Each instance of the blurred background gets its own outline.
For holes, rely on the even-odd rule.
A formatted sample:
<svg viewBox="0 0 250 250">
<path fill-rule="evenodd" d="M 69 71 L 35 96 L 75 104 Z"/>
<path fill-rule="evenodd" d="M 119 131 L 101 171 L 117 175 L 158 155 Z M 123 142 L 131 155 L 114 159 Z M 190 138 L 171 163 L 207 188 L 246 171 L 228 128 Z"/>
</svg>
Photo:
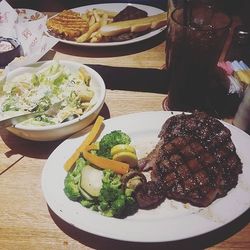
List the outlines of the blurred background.
<svg viewBox="0 0 250 250">
<path fill-rule="evenodd" d="M 57 11 L 65 9 L 73 8 L 77 7 L 91 4 L 104 3 L 136 3 L 149 5 L 154 6 L 161 8 L 166 9 L 167 5 L 167 0 L 117 0 L 85 0 L 43 0 L 39 1 L 29 0 L 6 0 L 14 7 L 18 7 L 30 8 L 42 11 Z"/>
<path fill-rule="evenodd" d="M 60 11 L 66 9 L 73 8 L 86 5 L 100 3 L 113 3 L 117 2 L 130 3 L 136 3 L 149 5 L 157 7 L 166 10 L 168 5 L 168 0 L 45 0 L 38 1 L 30 0 L 7 0 L 12 7 L 17 8 L 28 8 L 37 10 L 42 11 Z M 202 1 L 211 2 L 219 8 L 224 10 L 229 14 L 235 16 L 239 16 L 244 24 L 250 25 L 250 16 L 249 12 L 250 8 L 250 0 L 199 0 Z M 177 4 L 181 4 L 184 0 L 169 0 Z"/>
</svg>

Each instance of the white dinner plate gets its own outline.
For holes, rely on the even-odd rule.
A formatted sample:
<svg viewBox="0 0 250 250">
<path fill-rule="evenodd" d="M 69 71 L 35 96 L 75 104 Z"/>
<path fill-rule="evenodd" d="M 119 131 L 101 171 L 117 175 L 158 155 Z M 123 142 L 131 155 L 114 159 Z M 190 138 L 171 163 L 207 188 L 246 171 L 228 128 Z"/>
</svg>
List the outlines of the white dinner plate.
<svg viewBox="0 0 250 250">
<path fill-rule="evenodd" d="M 149 17 L 150 16 L 155 15 L 164 12 L 164 11 L 158 8 L 146 5 L 125 3 L 109 3 L 105 4 L 100 4 L 88 5 L 72 9 L 74 11 L 82 13 L 86 12 L 88 10 L 93 10 L 91 9 L 96 8 L 103 9 L 109 11 L 113 11 L 118 12 L 122 10 L 128 5 L 136 7 L 147 12 Z M 166 28 L 164 27 L 161 28 L 156 30 L 154 30 L 144 35 L 126 41 L 116 42 L 108 42 L 92 43 L 88 42 L 82 43 L 78 43 L 74 41 L 71 41 L 64 39 L 57 38 L 60 42 L 73 45 L 81 46 L 102 47 L 123 45 L 130 44 L 144 40 L 152 37 L 158 34 Z M 54 37 L 53 36 L 47 32 L 46 33 L 50 36 Z"/>
<path fill-rule="evenodd" d="M 69 200 L 64 193 L 64 179 L 67 174 L 63 167 L 64 163 L 74 151 L 81 143 L 86 135 L 86 130 L 79 133 L 62 143 L 51 155 L 45 165 L 42 175 L 42 189 L 48 205 L 60 218 L 79 229 L 101 236 L 114 239 L 136 242 L 163 242 L 188 238 L 209 232 L 223 226 L 238 217 L 248 209 L 250 205 L 250 160 L 249 156 L 250 136 L 239 129 L 229 124 L 224 123 L 231 131 L 232 135 L 232 139 L 236 146 L 237 152 L 243 163 L 243 173 L 239 175 L 238 185 L 230 191 L 225 197 L 218 199 L 206 208 L 199 208 L 168 199 L 155 209 L 149 210 L 140 210 L 135 214 L 124 219 L 111 218 L 103 216 L 98 213 L 81 206 L 79 203 Z M 165 120 L 174 114 L 180 113 L 176 112 L 158 111 L 160 112 L 146 112 L 138 113 L 116 117 L 105 121 L 105 126 L 101 136 L 113 130 L 120 129 L 130 135 L 132 140 L 132 144 L 136 147 L 139 157 L 143 156 L 153 148 L 158 140 L 157 136 Z"/>
</svg>

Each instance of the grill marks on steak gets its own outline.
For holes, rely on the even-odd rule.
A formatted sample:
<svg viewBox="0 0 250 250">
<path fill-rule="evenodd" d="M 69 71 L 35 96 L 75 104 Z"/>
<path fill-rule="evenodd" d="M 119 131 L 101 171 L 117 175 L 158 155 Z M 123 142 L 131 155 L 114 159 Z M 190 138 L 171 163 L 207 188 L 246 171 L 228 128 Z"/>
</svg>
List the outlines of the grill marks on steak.
<svg viewBox="0 0 250 250">
<path fill-rule="evenodd" d="M 207 206 L 218 196 L 222 196 L 231 188 L 227 188 L 228 177 L 225 171 L 227 168 L 227 158 L 225 157 L 223 161 L 217 162 L 215 155 L 211 152 L 207 151 L 205 147 L 198 141 L 194 138 L 190 137 L 183 136 L 175 138 L 166 144 L 166 147 L 161 148 L 159 152 L 159 158 L 152 172 L 152 179 L 157 182 L 158 181 L 163 182 L 166 187 L 166 197 L 184 202 L 188 202 L 197 206 Z M 224 151 L 225 156 L 229 153 Z M 237 183 L 232 183 L 234 187 Z M 217 168 L 220 164 L 220 169 Z"/>
<path fill-rule="evenodd" d="M 142 167 L 152 168 L 151 177 L 156 184 L 163 185 L 165 197 L 183 202 L 188 202 L 193 205 L 201 207 L 205 207 L 212 203 L 215 199 L 225 196 L 227 192 L 237 185 L 238 180 L 238 176 L 242 171 L 242 164 L 238 156 L 234 145 L 231 139 L 231 132 L 220 121 L 204 113 L 198 112 L 188 115 L 184 114 L 173 116 L 166 121 L 159 134 L 160 140 L 158 144 L 152 152 L 145 158 L 140 161 Z M 146 204 L 142 204 L 141 207 L 147 208 Z M 158 204 L 162 201 L 159 198 Z"/>
</svg>

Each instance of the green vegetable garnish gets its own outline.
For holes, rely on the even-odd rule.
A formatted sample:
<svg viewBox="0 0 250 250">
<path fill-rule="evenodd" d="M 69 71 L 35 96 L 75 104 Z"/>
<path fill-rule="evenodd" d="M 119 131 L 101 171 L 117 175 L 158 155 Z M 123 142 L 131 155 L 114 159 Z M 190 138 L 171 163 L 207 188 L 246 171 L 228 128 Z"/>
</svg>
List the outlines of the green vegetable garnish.
<svg viewBox="0 0 250 250">
<path fill-rule="evenodd" d="M 137 205 L 133 197 L 131 196 L 126 196 L 124 192 L 121 187 L 122 183 L 121 182 L 121 177 L 110 170 L 104 170 L 103 185 L 99 195 L 98 199 L 100 203 L 100 210 L 103 215 L 111 217 L 124 217 L 135 212 L 137 209 Z"/>
<path fill-rule="evenodd" d="M 107 158 L 112 159 L 111 152 L 111 148 L 116 145 L 121 144 L 130 144 L 131 140 L 129 136 L 125 133 L 120 130 L 115 130 L 111 132 L 110 133 L 103 136 L 99 144 L 99 150 L 97 151 L 97 155 L 100 156 L 106 157 Z"/>
<path fill-rule="evenodd" d="M 134 189 L 130 188 L 124 188 L 124 184 L 122 181 L 121 175 L 116 173 L 109 169 L 102 170 L 97 168 L 96 166 L 91 166 L 89 162 L 80 157 L 71 171 L 69 171 L 65 179 L 65 183 L 64 192 L 71 200 L 79 202 L 81 205 L 94 211 L 100 212 L 102 215 L 110 217 L 123 218 L 134 213 L 138 210 L 138 206 L 133 196 Z M 99 143 L 100 149 L 94 152 L 102 156 L 111 157 L 111 148 L 118 144 L 130 144 L 131 140 L 128 135 L 120 130 L 115 130 L 103 136 Z M 98 173 L 101 172 L 101 175 Z"/>
<path fill-rule="evenodd" d="M 86 164 L 85 160 L 83 158 L 79 158 L 76 163 L 76 165 L 72 172 L 68 172 L 68 173 L 64 181 L 64 191 L 68 198 L 74 201 L 80 200 L 81 199 L 81 195 L 78 186 L 78 184 L 80 180 L 81 175 L 81 171 L 82 169 Z"/>
<path fill-rule="evenodd" d="M 80 157 L 77 161 L 74 169 L 68 173 L 64 181 L 64 191 L 66 195 L 70 200 L 80 202 L 81 205 L 85 207 L 95 211 L 99 211 L 103 216 L 122 218 L 132 214 L 136 212 L 138 208 L 136 202 L 132 196 L 132 192 L 126 192 L 122 189 L 121 176 L 117 174 L 110 170 L 104 170 L 103 172 L 102 187 L 99 196 L 95 197 L 91 196 L 87 193 L 88 197 L 86 196 L 86 192 L 83 190 L 79 190 L 82 188 L 80 187 L 81 173 L 83 168 L 88 165 L 84 159 Z"/>
</svg>

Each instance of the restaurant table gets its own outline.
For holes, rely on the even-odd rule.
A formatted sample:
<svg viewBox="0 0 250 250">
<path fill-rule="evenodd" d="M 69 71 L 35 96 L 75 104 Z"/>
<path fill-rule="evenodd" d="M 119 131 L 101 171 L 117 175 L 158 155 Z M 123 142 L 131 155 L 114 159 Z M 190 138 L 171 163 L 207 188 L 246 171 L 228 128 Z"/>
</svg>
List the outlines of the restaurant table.
<svg viewBox="0 0 250 250">
<path fill-rule="evenodd" d="M 0 194 L 0 249 L 75 249 L 182 249 L 202 249 L 206 248 L 211 250 L 228 249 L 250 249 L 250 238 L 249 211 L 244 214 L 231 223 L 213 232 L 189 239 L 176 242 L 152 243 L 133 243 L 114 240 L 97 236 L 77 229 L 62 220 L 49 209 L 44 198 L 41 187 L 41 175 L 45 163 L 51 153 L 63 140 L 52 142 L 35 142 L 19 138 L 4 129 L 0 131 Z M 139 68 L 163 69 L 165 61 L 165 51 L 164 33 L 140 43 L 123 46 L 95 48 L 75 46 L 59 43 L 42 59 L 61 59 L 77 61 L 85 64 Z M 144 91 L 143 82 L 141 82 L 141 91 L 133 91 L 122 88 L 116 89 L 114 85 L 112 89 L 107 89 L 105 103 L 101 113 L 106 119 L 122 115 L 146 111 L 162 111 L 162 100 L 166 97 L 166 93 L 161 93 Z M 117 83 L 120 80 L 118 76 Z"/>
</svg>

